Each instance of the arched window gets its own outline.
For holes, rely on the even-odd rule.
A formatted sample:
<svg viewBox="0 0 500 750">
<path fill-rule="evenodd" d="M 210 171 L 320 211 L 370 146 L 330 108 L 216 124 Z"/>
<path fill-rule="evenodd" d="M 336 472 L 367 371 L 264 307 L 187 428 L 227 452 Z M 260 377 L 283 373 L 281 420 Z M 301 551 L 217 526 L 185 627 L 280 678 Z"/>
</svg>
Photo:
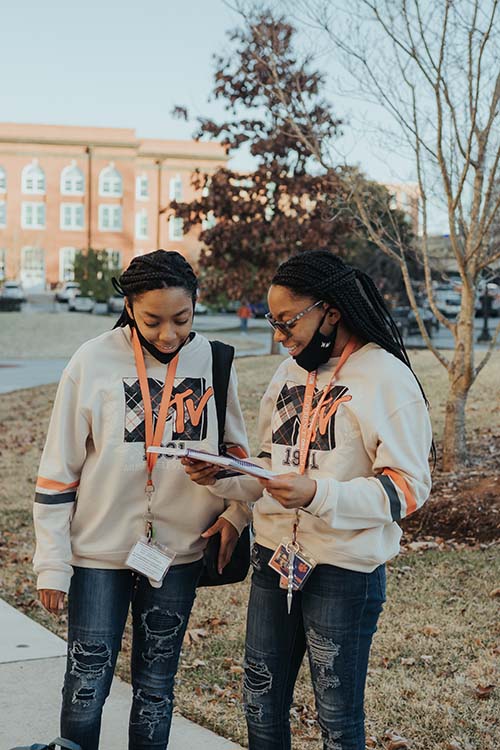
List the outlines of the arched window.
<svg viewBox="0 0 500 750">
<path fill-rule="evenodd" d="M 61 194 L 66 195 L 84 195 L 85 182 L 84 175 L 81 169 L 77 166 L 75 161 L 71 161 L 73 162 L 61 171 L 60 188 Z"/>
<path fill-rule="evenodd" d="M 0 193 L 5 193 L 7 189 L 7 179 L 6 172 L 4 168 L 0 166 Z"/>
<path fill-rule="evenodd" d="M 31 164 L 25 166 L 22 172 L 22 192 L 25 194 L 45 194 L 46 186 L 44 170 L 39 165 L 37 160 L 34 160 Z"/>
<path fill-rule="evenodd" d="M 148 177 L 144 174 L 136 176 L 136 199 L 141 200 L 147 200 L 149 196 L 149 190 Z"/>
<path fill-rule="evenodd" d="M 113 163 L 110 163 L 110 165 L 102 170 L 99 176 L 99 194 L 102 196 L 107 196 L 120 197 L 123 193 L 123 186 L 121 174 L 115 167 Z"/>
<path fill-rule="evenodd" d="M 178 202 L 182 201 L 182 191 L 183 193 L 182 179 L 180 175 L 176 175 L 176 176 L 170 179 L 170 200 L 174 200 Z"/>
</svg>

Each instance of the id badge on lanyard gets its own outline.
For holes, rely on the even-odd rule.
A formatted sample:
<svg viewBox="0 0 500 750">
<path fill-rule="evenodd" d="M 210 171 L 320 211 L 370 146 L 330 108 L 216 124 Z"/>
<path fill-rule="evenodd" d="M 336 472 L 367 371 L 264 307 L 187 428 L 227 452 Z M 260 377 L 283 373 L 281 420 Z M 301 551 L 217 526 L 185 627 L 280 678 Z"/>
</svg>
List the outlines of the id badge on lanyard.
<svg viewBox="0 0 500 750">
<path fill-rule="evenodd" d="M 145 528 L 144 533 L 134 545 L 130 551 L 125 564 L 132 569 L 148 578 L 152 587 L 161 587 L 164 579 L 176 555 L 174 551 L 154 540 L 155 529 L 152 506 L 155 488 L 152 479 L 153 472 L 159 454 L 148 453 L 147 449 L 151 446 L 160 446 L 169 409 L 179 355 L 175 356 L 168 365 L 161 403 L 155 428 L 153 431 L 153 415 L 151 399 L 143 353 L 135 329 L 132 328 L 132 340 L 138 376 L 144 407 L 145 435 L 145 446 L 147 466 L 147 480 L 145 486 L 146 508 L 144 515 Z"/>
<path fill-rule="evenodd" d="M 301 546 L 297 539 L 297 535 L 300 519 L 298 509 L 295 515 L 291 540 L 283 539 L 277 547 L 268 565 L 280 575 L 280 587 L 287 590 L 287 612 L 291 613 L 293 593 L 303 587 L 317 563 Z M 321 409 L 333 383 L 337 376 L 340 369 L 357 346 L 357 340 L 351 336 L 344 349 L 340 359 L 327 385 L 324 389 L 313 414 L 312 406 L 317 380 L 317 371 L 308 373 L 302 411 L 299 438 L 299 471 L 301 475 L 305 473 L 310 445 L 314 435 Z"/>
</svg>

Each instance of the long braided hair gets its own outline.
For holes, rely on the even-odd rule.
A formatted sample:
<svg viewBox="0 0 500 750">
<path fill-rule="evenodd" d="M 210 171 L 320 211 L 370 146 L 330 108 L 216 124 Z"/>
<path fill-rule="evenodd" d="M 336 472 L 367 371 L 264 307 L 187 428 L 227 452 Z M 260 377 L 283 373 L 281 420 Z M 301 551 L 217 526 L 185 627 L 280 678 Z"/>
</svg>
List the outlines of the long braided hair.
<svg viewBox="0 0 500 750">
<path fill-rule="evenodd" d="M 428 402 L 421 384 L 413 370 L 399 330 L 374 282 L 366 273 L 347 264 L 340 258 L 327 250 L 313 250 L 300 253 L 292 256 L 280 265 L 272 280 L 272 284 L 287 287 L 293 294 L 327 302 L 340 311 L 344 323 L 351 332 L 362 340 L 376 343 L 402 361 L 412 371 L 428 407 Z"/>
<path fill-rule="evenodd" d="M 135 257 L 117 280 L 113 279 L 113 285 L 117 292 L 132 302 L 134 296 L 153 290 L 174 287 L 183 288 L 191 297 L 194 305 L 196 301 L 198 284 L 196 275 L 187 260 L 178 252 L 159 249 L 150 253 Z M 132 322 L 125 307 L 114 328 L 124 327 Z"/>
</svg>

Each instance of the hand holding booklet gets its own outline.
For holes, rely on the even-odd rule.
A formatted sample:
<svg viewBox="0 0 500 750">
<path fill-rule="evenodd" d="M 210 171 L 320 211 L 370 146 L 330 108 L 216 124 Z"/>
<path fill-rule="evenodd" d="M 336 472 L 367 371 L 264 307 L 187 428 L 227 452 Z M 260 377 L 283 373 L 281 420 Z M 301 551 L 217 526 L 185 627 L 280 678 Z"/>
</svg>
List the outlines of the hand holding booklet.
<svg viewBox="0 0 500 750">
<path fill-rule="evenodd" d="M 205 462 L 240 473 L 249 475 L 257 478 L 272 479 L 278 475 L 253 463 L 244 459 L 235 458 L 229 455 L 218 455 L 199 450 L 188 448 L 173 448 L 158 446 L 152 446 L 148 448 L 148 452 L 163 454 L 177 458 L 186 457 L 193 460 Z"/>
</svg>

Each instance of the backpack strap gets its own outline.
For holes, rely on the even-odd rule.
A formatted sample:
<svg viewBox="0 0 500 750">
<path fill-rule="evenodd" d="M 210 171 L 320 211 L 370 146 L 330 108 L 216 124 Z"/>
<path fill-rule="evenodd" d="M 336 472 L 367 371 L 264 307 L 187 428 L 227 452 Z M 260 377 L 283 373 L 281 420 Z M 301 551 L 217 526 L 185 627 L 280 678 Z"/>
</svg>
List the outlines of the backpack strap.
<svg viewBox="0 0 500 750">
<path fill-rule="evenodd" d="M 210 341 L 210 345 L 212 350 L 212 379 L 217 416 L 218 432 L 218 443 L 221 454 L 225 453 L 225 449 L 224 438 L 228 389 L 232 364 L 233 362 L 235 351 L 234 347 L 219 341 Z"/>
<path fill-rule="evenodd" d="M 50 743 L 51 744 L 47 747 L 51 750 L 55 750 L 57 748 L 61 748 L 61 750 L 81 750 L 81 746 L 69 740 L 58 737 Z"/>
</svg>

